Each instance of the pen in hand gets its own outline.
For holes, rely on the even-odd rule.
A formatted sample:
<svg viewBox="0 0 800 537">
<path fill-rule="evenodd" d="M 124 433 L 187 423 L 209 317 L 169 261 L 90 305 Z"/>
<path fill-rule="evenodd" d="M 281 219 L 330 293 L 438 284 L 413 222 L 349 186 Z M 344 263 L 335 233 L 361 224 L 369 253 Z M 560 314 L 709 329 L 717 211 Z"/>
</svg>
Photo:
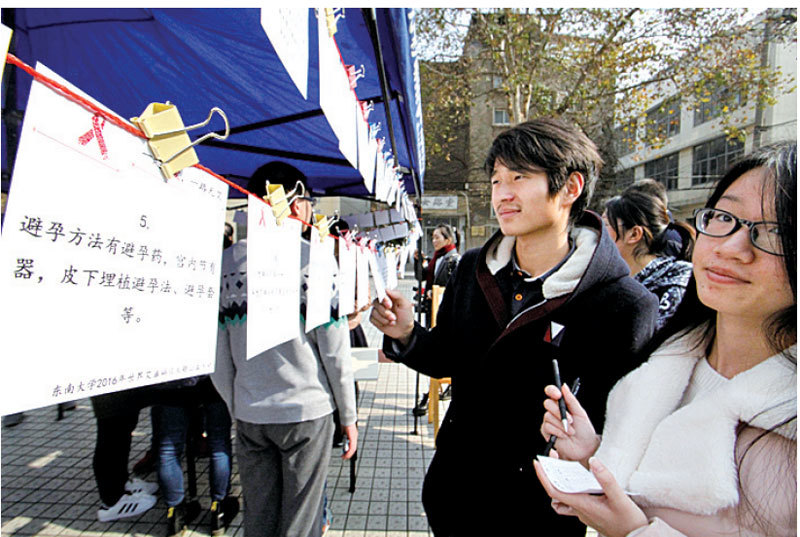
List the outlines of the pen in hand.
<svg viewBox="0 0 800 537">
<path fill-rule="evenodd" d="M 550 451 L 552 450 L 555 444 L 557 438 L 555 435 L 551 435 L 543 453 L 544 456 L 549 456 Z M 571 389 L 572 394 L 576 396 L 580 388 L 580 378 L 576 378 Z M 563 394 L 559 401 L 563 401 Z"/>
<path fill-rule="evenodd" d="M 562 424 L 565 431 L 568 431 L 568 425 L 566 405 L 562 396 L 558 401 L 558 403 Z M 558 389 L 561 390 L 562 384 L 560 376 L 559 368 L 557 359 L 553 358 L 552 363 L 553 368 L 555 384 Z"/>
</svg>

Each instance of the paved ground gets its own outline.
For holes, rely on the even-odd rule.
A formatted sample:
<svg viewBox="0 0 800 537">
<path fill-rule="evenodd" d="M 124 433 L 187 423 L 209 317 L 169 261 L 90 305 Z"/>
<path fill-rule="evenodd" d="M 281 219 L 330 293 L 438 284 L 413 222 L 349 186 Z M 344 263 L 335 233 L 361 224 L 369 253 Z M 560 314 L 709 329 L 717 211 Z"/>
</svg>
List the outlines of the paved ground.
<svg viewBox="0 0 800 537">
<path fill-rule="evenodd" d="M 2 537 L 21 536 L 165 536 L 166 509 L 163 501 L 142 516 L 111 523 L 98 522 L 95 515 L 99 505 L 91 465 L 95 433 L 93 414 L 88 400 L 79 400 L 76 409 L 67 413 L 63 421 L 56 421 L 57 410 L 53 407 L 29 411 L 20 425 L 0 431 L 0 520 Z M 349 464 L 338 459 L 339 449 L 333 450 L 333 459 L 329 471 L 328 492 L 334 516 L 330 537 L 372 537 L 429 536 L 429 530 L 420 499 L 422 479 L 433 454 L 432 427 L 424 417 L 419 423 L 418 435 L 411 434 L 414 423 L 409 411 L 413 405 L 416 375 L 402 365 L 380 364 L 378 381 L 360 382 L 359 417 L 359 451 L 356 492 L 349 494 Z M 131 465 L 144 454 L 150 442 L 150 427 L 146 412 L 141 412 L 139 426 L 134 434 Z M 201 458 L 197 463 L 199 499 L 205 509 L 209 507 L 207 461 Z M 208 535 L 208 518 L 206 514 L 192 526 L 191 536 Z M 364 325 L 371 347 L 380 345 L 380 334 L 366 321 Z M 232 537 L 243 535 L 240 513 L 226 534 Z M 231 491 L 238 496 L 242 493 L 235 465 Z M 410 296 L 412 281 L 401 280 L 400 289 Z M 427 391 L 427 379 L 423 377 L 420 383 L 422 391 Z M 155 482 L 155 473 L 145 477 Z"/>
</svg>

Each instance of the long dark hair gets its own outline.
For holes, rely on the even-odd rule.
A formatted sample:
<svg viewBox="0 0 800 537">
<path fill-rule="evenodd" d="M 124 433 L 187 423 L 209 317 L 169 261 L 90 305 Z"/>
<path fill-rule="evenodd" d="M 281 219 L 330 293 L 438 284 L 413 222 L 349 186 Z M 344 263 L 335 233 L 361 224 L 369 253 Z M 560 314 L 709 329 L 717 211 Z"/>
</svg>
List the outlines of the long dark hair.
<svg viewBox="0 0 800 537">
<path fill-rule="evenodd" d="M 606 201 L 605 210 L 609 224 L 614 230 L 618 237 L 622 236 L 624 232 L 640 225 L 643 231 L 642 240 L 634 247 L 633 254 L 636 258 L 649 254 L 661 257 L 674 253 L 677 259 L 690 261 L 694 242 L 694 231 L 685 224 L 672 221 L 667 207 L 660 197 L 643 190 L 628 189 L 621 194 Z M 678 233 L 681 239 L 681 245 L 679 251 L 673 252 L 670 236 L 670 230 Z"/>
<path fill-rule="evenodd" d="M 796 243 L 796 210 L 797 149 L 796 142 L 782 142 L 763 147 L 735 163 L 717 183 L 705 206 L 714 207 L 731 184 L 746 172 L 759 168 L 764 168 L 764 187 L 762 197 L 762 207 L 766 207 L 774 190 L 774 207 L 779 229 L 783 253 L 783 266 L 795 299 L 794 303 L 783 310 L 776 312 L 766 323 L 764 330 L 770 344 L 776 353 L 784 353 L 789 360 L 796 364 L 796 356 L 788 354 L 788 349 L 796 340 L 796 274 L 797 270 Z M 709 332 L 704 340 L 708 342 L 713 334 L 716 311 L 701 303 L 697 294 L 695 276 L 691 277 L 683 299 L 672 318 L 654 337 L 643 351 L 649 354 L 674 335 L 687 333 L 704 324 L 709 324 Z M 775 189 L 767 188 L 772 184 Z"/>
<path fill-rule="evenodd" d="M 782 142 L 761 148 L 739 161 L 720 179 L 705 206 L 714 207 L 731 184 L 747 171 L 763 168 L 762 208 L 766 208 L 770 202 L 774 204 L 783 253 L 783 265 L 794 296 L 794 302 L 768 319 L 763 327 L 765 336 L 775 353 L 780 354 L 796 367 L 796 353 L 791 347 L 796 341 L 796 221 L 797 146 L 795 142 Z M 701 303 L 697 294 L 696 279 L 692 276 L 683 299 L 675 314 L 643 350 L 648 355 L 672 336 L 683 335 L 700 326 L 706 325 L 705 337 L 697 341 L 698 345 L 709 345 L 714 336 L 716 311 Z M 746 515 L 750 522 L 758 525 L 769 535 L 769 523 L 751 500 L 742 486 L 741 471 L 746 459 L 758 442 L 777 429 L 796 423 L 796 409 L 794 415 L 760 433 L 741 450 L 737 451 L 740 497 L 740 522 Z M 775 461 L 792 466 L 785 471 L 796 476 L 796 447 L 787 450 L 785 461 Z M 740 429 L 748 425 L 742 422 Z"/>
</svg>

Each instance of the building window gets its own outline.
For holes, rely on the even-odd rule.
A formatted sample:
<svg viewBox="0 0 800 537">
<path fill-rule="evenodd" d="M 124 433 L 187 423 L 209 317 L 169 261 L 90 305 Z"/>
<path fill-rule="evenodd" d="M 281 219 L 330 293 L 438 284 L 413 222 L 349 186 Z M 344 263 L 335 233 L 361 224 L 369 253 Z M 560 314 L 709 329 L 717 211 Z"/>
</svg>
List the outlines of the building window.
<svg viewBox="0 0 800 537">
<path fill-rule="evenodd" d="M 495 108 L 493 118 L 493 125 L 499 125 L 503 126 L 510 125 L 509 115 L 507 109 L 501 108 Z"/>
<path fill-rule="evenodd" d="M 635 119 L 627 124 L 616 128 L 614 142 L 616 151 L 618 156 L 625 156 L 633 152 L 636 148 L 637 134 L 637 124 Z"/>
<path fill-rule="evenodd" d="M 501 89 L 503 84 L 503 77 L 499 75 L 492 75 L 492 89 Z"/>
<path fill-rule="evenodd" d="M 702 185 L 714 182 L 724 174 L 733 162 L 744 154 L 744 143 L 737 139 L 729 140 L 723 136 L 693 147 L 692 185 Z"/>
<path fill-rule="evenodd" d="M 615 181 L 617 189 L 621 190 L 626 188 L 634 183 L 635 175 L 635 169 L 636 168 L 633 167 L 617 172 L 615 176 Z"/>
<path fill-rule="evenodd" d="M 680 98 L 674 98 L 666 101 L 648 111 L 647 116 L 648 138 L 652 140 L 656 139 L 663 140 L 679 133 L 680 128 L 681 103 Z"/>
<path fill-rule="evenodd" d="M 645 164 L 645 176 L 656 180 L 664 184 L 667 190 L 674 190 L 678 188 L 678 174 L 679 154 L 676 152 L 654 160 L 650 161 Z"/>
<path fill-rule="evenodd" d="M 746 99 L 741 92 L 732 96 L 727 88 L 721 88 L 714 91 L 708 90 L 704 90 L 704 94 L 699 97 L 697 105 L 694 112 L 694 127 L 718 117 L 723 113 L 735 109 L 744 104 Z"/>
</svg>

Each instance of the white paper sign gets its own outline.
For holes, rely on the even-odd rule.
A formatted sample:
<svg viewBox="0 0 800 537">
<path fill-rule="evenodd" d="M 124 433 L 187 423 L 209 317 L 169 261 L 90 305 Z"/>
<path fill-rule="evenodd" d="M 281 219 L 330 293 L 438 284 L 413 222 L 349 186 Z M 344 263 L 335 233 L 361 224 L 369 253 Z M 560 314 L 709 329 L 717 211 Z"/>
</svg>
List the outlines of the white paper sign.
<svg viewBox="0 0 800 537">
<path fill-rule="evenodd" d="M 404 222 L 404 219 L 402 214 L 399 209 L 398 209 L 392 208 L 394 209 L 390 209 L 390 221 L 393 223 L 400 223 Z"/>
<path fill-rule="evenodd" d="M 422 206 L 423 210 L 456 210 L 458 203 L 458 196 L 454 195 L 450 196 L 424 196 L 422 199 Z"/>
<path fill-rule="evenodd" d="M 386 165 L 384 157 L 382 153 L 378 151 L 376 165 L 375 188 L 374 194 L 377 199 L 383 201 L 386 199 L 386 183 L 385 179 Z"/>
<path fill-rule="evenodd" d="M 331 321 L 331 303 L 334 296 L 334 284 L 336 273 L 336 261 L 334 255 L 334 238 L 330 235 L 321 241 L 319 232 L 316 227 L 311 227 L 308 279 L 306 283 L 308 285 L 306 307 L 305 331 L 308 332 L 314 328 Z"/>
<path fill-rule="evenodd" d="M 376 211 L 374 214 L 375 219 L 375 223 L 377 226 L 388 225 L 390 222 L 389 210 L 382 210 L 380 211 Z"/>
<path fill-rule="evenodd" d="M 300 239 L 301 223 L 292 218 L 286 218 L 279 227 L 276 222 L 271 209 L 265 202 L 251 195 L 248 200 L 248 232 L 247 253 L 248 275 L 248 304 L 247 359 L 251 358 L 277 345 L 300 336 Z"/>
<path fill-rule="evenodd" d="M 383 274 L 379 266 L 376 253 L 371 250 L 367 250 L 367 255 L 369 267 L 373 278 L 373 282 L 375 287 L 378 300 L 382 301 L 386 298 L 385 285 Z"/>
<path fill-rule="evenodd" d="M 304 99 L 307 99 L 309 56 L 309 8 L 301 8 L 273 7 L 271 8 L 261 8 L 261 24 L 276 52 Z"/>
<path fill-rule="evenodd" d="M 321 10 L 318 19 L 318 30 L 320 105 L 329 124 L 339 140 L 339 149 L 354 168 L 358 168 L 358 153 L 356 115 L 361 113 L 354 93 L 350 87 L 349 79 L 334 39 L 330 35 Z"/>
<path fill-rule="evenodd" d="M 397 253 L 394 249 L 391 249 L 386 252 L 386 264 L 387 268 L 386 275 L 386 289 L 394 289 L 398 286 L 397 269 L 398 260 Z"/>
<path fill-rule="evenodd" d="M 354 214 L 348 215 L 343 218 L 352 226 L 358 226 L 359 230 L 365 230 L 369 228 L 374 227 L 374 223 L 373 212 L 368 212 L 370 213 Z"/>
<path fill-rule="evenodd" d="M 369 263 L 368 256 L 369 250 L 357 245 L 356 250 L 357 279 L 356 277 L 356 309 L 360 309 L 369 303 Z"/>
<path fill-rule="evenodd" d="M 400 278 L 404 278 L 405 274 L 406 267 L 406 263 L 409 257 L 409 254 L 412 249 L 411 245 L 403 245 L 400 251 L 399 258 L 398 274 Z"/>
<path fill-rule="evenodd" d="M 338 280 L 339 302 L 339 308 L 338 312 L 340 317 L 351 313 L 355 311 L 356 276 L 356 250 L 359 248 L 353 244 L 348 245 L 344 238 L 339 238 L 339 267 Z"/>
<path fill-rule="evenodd" d="M 2 80 L 3 71 L 6 63 L 6 59 L 12 35 L 12 30 L 4 25 L 0 25 L 0 50 L 2 53 L 2 62 L 0 65 L 0 80 Z M 2 93 L 0 93 L 0 102 L 4 102 L 2 99 Z"/>
<path fill-rule="evenodd" d="M 395 224 L 393 227 L 395 237 L 406 237 L 409 231 L 408 228 L 408 224 L 404 222 L 400 224 Z"/>
<path fill-rule="evenodd" d="M 0 378 L 0 415 L 76 399 L 211 372 L 214 365 L 219 299 L 220 266 L 227 185 L 195 167 L 182 171 L 179 177 L 164 181 L 143 140 L 106 121 L 35 81 L 30 92 L 0 244 L 0 294 L 3 306 L 0 316 L 0 339 L 4 358 Z M 51 71 L 40 66 L 39 71 L 70 86 Z"/>
<path fill-rule="evenodd" d="M 358 148 L 357 117 L 360 113 L 358 102 L 353 92 L 349 90 L 341 95 L 340 104 L 336 107 L 341 109 L 341 118 L 337 120 L 337 128 L 335 129 L 339 142 L 339 148 L 341 152 L 354 168 L 358 168 Z M 346 117 L 349 113 L 349 119 Z"/>
<path fill-rule="evenodd" d="M 369 192 L 373 192 L 374 186 L 376 147 L 375 143 L 370 143 L 369 128 L 368 122 L 364 119 L 362 114 L 357 114 L 357 121 L 358 162 L 358 167 L 364 181 L 365 186 Z"/>
</svg>

